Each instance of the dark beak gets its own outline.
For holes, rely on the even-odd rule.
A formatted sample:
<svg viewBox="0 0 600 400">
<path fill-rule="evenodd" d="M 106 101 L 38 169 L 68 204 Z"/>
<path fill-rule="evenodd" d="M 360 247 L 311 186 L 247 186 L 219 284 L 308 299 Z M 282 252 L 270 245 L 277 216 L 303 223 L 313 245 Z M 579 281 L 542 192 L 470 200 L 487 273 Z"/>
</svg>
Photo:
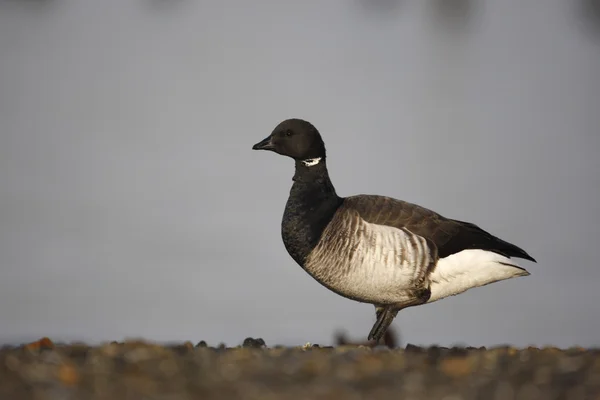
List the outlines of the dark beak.
<svg viewBox="0 0 600 400">
<path fill-rule="evenodd" d="M 271 150 L 275 149 L 271 141 L 271 135 L 263 140 L 258 143 L 257 143 L 251 148 L 254 150 Z"/>
</svg>

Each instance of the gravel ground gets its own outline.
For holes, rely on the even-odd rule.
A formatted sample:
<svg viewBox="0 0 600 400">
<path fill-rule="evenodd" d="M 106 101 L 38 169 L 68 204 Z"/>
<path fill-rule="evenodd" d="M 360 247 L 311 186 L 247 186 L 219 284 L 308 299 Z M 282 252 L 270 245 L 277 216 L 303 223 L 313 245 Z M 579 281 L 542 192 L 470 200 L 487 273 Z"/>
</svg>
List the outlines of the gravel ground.
<svg viewBox="0 0 600 400">
<path fill-rule="evenodd" d="M 503 400 L 600 399 L 600 350 L 543 348 L 451 348 L 406 346 L 400 349 L 360 345 L 280 347 L 268 348 L 261 339 L 246 338 L 241 346 L 233 348 L 209 347 L 203 342 L 196 345 L 189 342 L 168 346 L 140 341 L 130 341 L 90 347 L 83 344 L 56 345 L 46 338 L 34 343 L 0 350 L 0 400 L 88 399 L 105 400 L 163 399 L 168 400 L 191 399 L 386 399 Z"/>
</svg>

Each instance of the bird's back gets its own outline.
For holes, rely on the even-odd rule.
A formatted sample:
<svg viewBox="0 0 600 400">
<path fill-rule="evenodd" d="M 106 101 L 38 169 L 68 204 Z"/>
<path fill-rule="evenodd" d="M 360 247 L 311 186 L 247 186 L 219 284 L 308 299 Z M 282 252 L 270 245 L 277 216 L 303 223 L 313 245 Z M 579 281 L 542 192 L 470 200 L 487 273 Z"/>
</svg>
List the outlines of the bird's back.
<svg viewBox="0 0 600 400">
<path fill-rule="evenodd" d="M 471 249 L 479 249 L 493 252 L 508 257 L 516 257 L 534 261 L 524 250 L 493 235 L 471 223 L 447 218 L 427 208 L 408 202 L 384 196 L 374 195 L 358 195 L 344 198 L 344 206 L 354 210 L 366 221 L 375 224 L 405 229 L 430 241 L 436 246 L 439 258 L 443 258 L 461 251 Z"/>
</svg>

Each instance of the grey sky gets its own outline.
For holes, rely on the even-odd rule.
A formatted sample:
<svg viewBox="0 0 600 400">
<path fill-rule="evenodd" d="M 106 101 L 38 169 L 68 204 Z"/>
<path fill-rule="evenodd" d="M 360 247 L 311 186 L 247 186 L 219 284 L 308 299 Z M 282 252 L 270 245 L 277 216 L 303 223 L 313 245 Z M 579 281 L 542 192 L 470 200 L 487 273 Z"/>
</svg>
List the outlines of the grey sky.
<svg viewBox="0 0 600 400">
<path fill-rule="evenodd" d="M 599 345 L 600 268 L 596 255 L 600 234 L 600 48 L 587 19 L 581 18 L 580 1 L 472 0 L 467 26 L 449 26 L 430 1 L 382 1 L 380 7 L 368 7 L 364 1 L 107 1 L 75 0 L 32 1 L 0 0 L 0 340 L 39 336 L 96 341 L 134 336 L 157 340 L 201 340 L 237 344 L 247 336 L 262 336 L 269 344 L 330 343 L 335 329 L 345 329 L 352 337 L 365 337 L 374 321 L 374 307 L 346 300 L 321 287 L 289 258 L 280 239 L 280 220 L 291 183 L 293 164 L 289 159 L 250 150 L 280 121 L 293 116 L 308 119 L 321 130 L 328 149 L 330 174 L 340 196 L 375 192 L 418 203 L 451 217 L 470 221 L 526 249 L 539 263 L 522 263 L 533 275 L 487 286 L 432 304 L 402 311 L 393 326 L 401 330 L 403 341 L 422 344 Z"/>
</svg>

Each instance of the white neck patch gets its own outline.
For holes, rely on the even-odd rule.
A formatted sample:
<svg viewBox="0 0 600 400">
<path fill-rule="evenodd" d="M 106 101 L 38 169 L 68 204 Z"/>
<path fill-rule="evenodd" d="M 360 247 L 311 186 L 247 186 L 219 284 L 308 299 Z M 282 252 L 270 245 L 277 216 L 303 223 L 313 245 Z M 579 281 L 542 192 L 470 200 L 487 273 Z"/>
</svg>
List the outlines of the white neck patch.
<svg viewBox="0 0 600 400">
<path fill-rule="evenodd" d="M 316 165 L 321 161 L 321 157 L 317 157 L 319 158 L 315 158 L 303 160 L 301 161 L 305 166 L 310 167 Z"/>
</svg>

